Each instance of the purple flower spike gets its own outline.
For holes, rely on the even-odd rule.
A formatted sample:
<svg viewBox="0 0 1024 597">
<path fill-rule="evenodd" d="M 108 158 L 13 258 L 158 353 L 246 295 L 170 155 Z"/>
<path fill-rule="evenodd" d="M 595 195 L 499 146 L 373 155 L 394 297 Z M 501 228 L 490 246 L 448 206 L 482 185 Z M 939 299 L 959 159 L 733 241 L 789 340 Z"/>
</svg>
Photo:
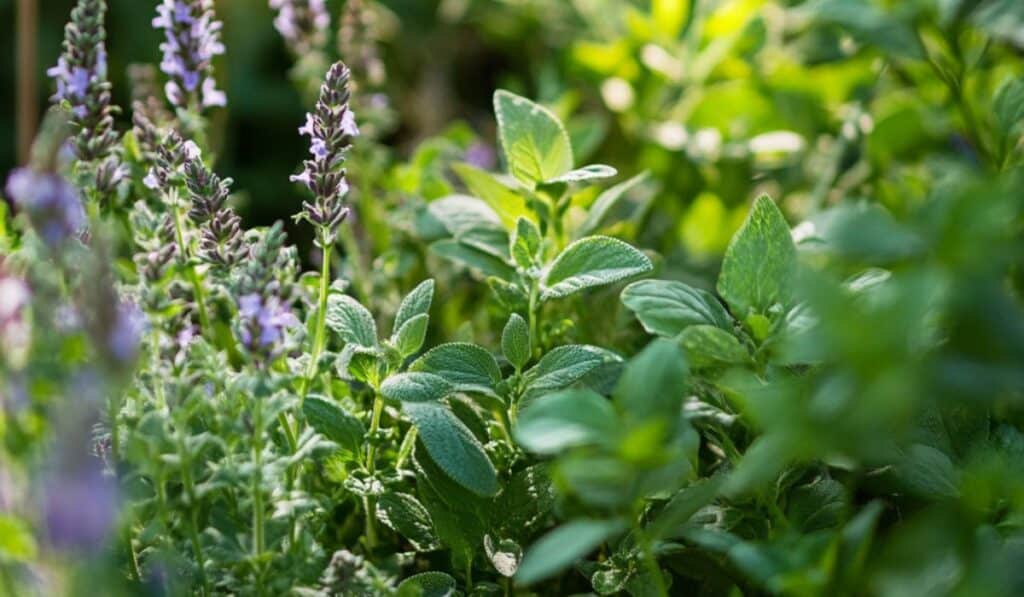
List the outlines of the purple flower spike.
<svg viewBox="0 0 1024 597">
<path fill-rule="evenodd" d="M 305 219 L 319 228 L 318 242 L 330 244 L 334 241 L 338 227 L 348 214 L 348 209 L 342 201 L 349 189 L 343 164 L 353 140 L 359 133 L 354 113 L 349 106 L 349 69 L 339 61 L 331 67 L 320 90 L 320 97 L 312 113 L 307 114 L 306 122 L 299 130 L 300 135 L 310 137 L 310 152 L 313 159 L 305 160 L 303 172 L 291 177 L 291 181 L 303 184 L 315 197 L 313 203 L 305 202 L 299 218 Z"/>
<path fill-rule="evenodd" d="M 73 145 L 74 157 L 93 164 L 97 189 L 104 193 L 111 193 L 124 176 L 124 170 L 116 154 L 119 139 L 112 120 L 118 109 L 112 104 L 110 83 L 107 79 L 107 60 L 104 20 L 107 8 L 105 0 L 79 0 L 66 27 L 62 53 L 56 65 L 48 70 L 46 74 L 55 79 L 57 90 L 51 101 L 68 105 L 71 116 L 71 124 L 77 132 Z"/>
<path fill-rule="evenodd" d="M 282 37 L 290 50 L 297 56 L 302 56 L 312 51 L 322 49 L 327 40 L 327 33 L 330 26 L 330 17 L 326 7 L 325 0 L 269 0 L 269 6 L 278 12 L 274 22 L 275 27 Z"/>
<path fill-rule="evenodd" d="M 226 105 L 226 95 L 216 88 L 212 62 L 215 57 L 224 54 L 225 49 L 220 40 L 222 23 L 215 17 L 212 0 L 164 0 L 157 8 L 158 15 L 153 20 L 153 26 L 164 31 L 165 40 L 160 46 L 163 53 L 161 69 L 170 79 L 164 89 L 170 103 L 178 107 L 198 109 Z"/>
</svg>

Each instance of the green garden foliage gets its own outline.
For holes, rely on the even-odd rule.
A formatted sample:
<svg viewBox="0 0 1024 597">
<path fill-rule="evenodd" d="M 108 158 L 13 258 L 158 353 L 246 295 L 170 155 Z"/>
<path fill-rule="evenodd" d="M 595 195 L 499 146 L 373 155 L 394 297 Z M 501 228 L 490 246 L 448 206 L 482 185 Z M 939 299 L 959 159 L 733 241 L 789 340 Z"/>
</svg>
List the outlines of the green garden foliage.
<svg viewBox="0 0 1024 597">
<path fill-rule="evenodd" d="M 295 62 L 288 79 L 308 108 L 277 204 L 295 218 L 265 227 L 245 206 L 262 191 L 218 174 L 225 128 L 247 99 L 222 84 L 233 37 L 228 2 L 163 0 L 153 23 L 164 40 L 159 68 L 134 69 L 133 105 L 117 108 L 119 76 L 107 67 L 105 0 L 78 0 L 53 77 L 57 93 L 28 162 L 9 174 L 0 213 L 0 595 L 291 595 L 295 596 L 676 595 L 1012 595 L 1024 593 L 1024 81 L 1024 3 L 1007 0 L 731 0 L 269 1 L 277 21 L 253 17 L 245 26 L 278 32 Z M 481 56 L 498 57 L 494 84 L 450 65 L 453 31 L 471 35 Z M 441 88 L 472 87 L 482 102 L 425 91 L 404 77 L 416 60 L 436 61 Z"/>
</svg>

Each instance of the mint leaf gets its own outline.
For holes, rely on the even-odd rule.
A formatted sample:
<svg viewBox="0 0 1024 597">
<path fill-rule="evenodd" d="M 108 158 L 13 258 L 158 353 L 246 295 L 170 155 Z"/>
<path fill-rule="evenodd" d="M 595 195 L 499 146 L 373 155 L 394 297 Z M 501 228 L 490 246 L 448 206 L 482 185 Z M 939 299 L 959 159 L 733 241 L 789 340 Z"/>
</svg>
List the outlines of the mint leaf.
<svg viewBox="0 0 1024 597">
<path fill-rule="evenodd" d="M 605 285 L 650 271 L 654 268 L 649 258 L 631 245 L 615 238 L 600 236 L 595 236 L 579 240 L 569 245 L 551 264 L 542 279 L 542 299 L 565 297 L 587 288 Z"/>
<path fill-rule="evenodd" d="M 744 319 L 749 311 L 764 313 L 775 303 L 788 303 L 791 279 L 796 263 L 796 251 L 788 225 L 780 211 L 768 196 L 761 196 L 755 202 L 752 209 L 744 223 L 732 240 L 726 252 L 717 285 L 718 292 L 730 306 L 734 315 Z"/>
<path fill-rule="evenodd" d="M 405 322 L 392 339 L 393 344 L 403 358 L 405 358 L 417 352 L 422 346 L 425 340 L 429 322 L 429 316 L 425 314 L 419 314 Z"/>
<path fill-rule="evenodd" d="M 662 280 L 643 280 L 631 284 L 625 288 L 621 296 L 622 303 L 634 313 L 646 331 L 652 334 L 668 337 L 676 336 L 689 326 L 705 324 L 712 325 L 725 329 L 731 329 L 732 320 L 725 308 L 713 294 L 704 290 L 694 288 L 682 282 Z"/>
<path fill-rule="evenodd" d="M 512 175 L 531 189 L 537 184 L 554 179 L 570 171 L 573 166 L 573 155 L 569 137 L 561 122 L 548 109 L 525 98 L 504 90 L 498 90 L 494 95 L 494 106 L 498 127 L 498 135 Z"/>
</svg>

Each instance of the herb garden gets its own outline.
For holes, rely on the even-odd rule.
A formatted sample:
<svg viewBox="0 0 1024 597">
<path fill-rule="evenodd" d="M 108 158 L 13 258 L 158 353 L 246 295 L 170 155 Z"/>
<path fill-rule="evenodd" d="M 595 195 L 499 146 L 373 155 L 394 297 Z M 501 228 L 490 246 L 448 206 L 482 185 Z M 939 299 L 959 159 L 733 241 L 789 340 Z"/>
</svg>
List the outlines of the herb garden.
<svg viewBox="0 0 1024 597">
<path fill-rule="evenodd" d="M 368 0 L 134 1 L 76 0 L 44 82 L 49 102 L 24 159 L 7 174 L 0 210 L 0 595 L 292 595 L 296 596 L 767 595 L 999 596 L 1024 594 L 1024 7 L 1018 0 Z M 241 92 L 258 43 L 277 49 L 277 95 Z M 306 113 L 287 120 L 288 139 L 272 137 L 250 115 L 271 113 L 290 98 Z M 118 35 L 153 41 L 145 55 L 118 56 Z M 244 164 L 265 153 L 275 161 L 272 177 Z"/>
</svg>

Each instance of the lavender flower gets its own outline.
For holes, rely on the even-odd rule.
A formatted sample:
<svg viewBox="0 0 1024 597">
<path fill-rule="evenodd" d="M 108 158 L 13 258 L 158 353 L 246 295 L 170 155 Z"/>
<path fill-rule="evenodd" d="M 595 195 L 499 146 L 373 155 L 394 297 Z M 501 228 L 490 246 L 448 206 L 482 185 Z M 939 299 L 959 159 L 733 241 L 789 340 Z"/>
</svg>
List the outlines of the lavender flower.
<svg viewBox="0 0 1024 597">
<path fill-rule="evenodd" d="M 226 51 L 219 38 L 223 24 L 215 17 L 212 0 L 164 0 L 157 8 L 158 16 L 153 19 L 153 26 L 164 30 L 165 40 L 160 46 L 163 53 L 160 69 L 171 78 L 164 88 L 168 99 L 173 105 L 181 108 L 226 106 L 226 95 L 216 88 L 216 82 L 213 76 L 212 60 Z"/>
<path fill-rule="evenodd" d="M 57 91 L 52 100 L 56 102 L 66 102 L 71 108 L 71 123 L 78 133 L 74 141 L 74 154 L 80 161 L 95 163 L 97 188 L 104 193 L 110 192 L 126 176 L 126 170 L 116 155 L 118 135 L 114 128 L 113 116 L 119 111 L 111 102 L 111 87 L 107 77 L 107 60 L 104 19 L 107 8 L 105 0 L 79 0 L 77 6 L 72 10 L 70 22 L 66 25 L 63 52 L 56 65 L 48 70 L 47 74 L 56 80 Z"/>
<path fill-rule="evenodd" d="M 23 167 L 14 171 L 7 180 L 6 194 L 17 209 L 26 212 L 39 234 L 48 245 L 55 247 L 84 228 L 86 219 L 81 200 L 77 190 L 58 174 L 46 172 L 38 172 L 27 167 Z"/>
<path fill-rule="evenodd" d="M 313 202 L 303 202 L 303 212 L 297 217 L 307 220 L 319 228 L 318 244 L 333 244 L 338 227 L 350 211 L 342 202 L 349 189 L 343 165 L 354 137 L 360 135 L 354 113 L 349 107 L 349 69 L 339 61 L 330 68 L 320 91 L 320 97 L 312 113 L 307 114 L 306 124 L 299 129 L 300 134 L 311 138 L 310 151 L 312 158 L 304 161 L 304 171 L 291 177 L 292 182 L 300 182 L 312 192 L 315 198 Z"/>
<path fill-rule="evenodd" d="M 156 149 L 156 154 L 153 165 L 142 182 L 149 188 L 165 193 L 185 185 L 185 164 L 190 161 L 199 159 L 201 154 L 200 150 L 194 142 L 184 140 L 177 131 L 171 130 Z"/>
<path fill-rule="evenodd" d="M 238 300 L 239 320 L 239 336 L 243 343 L 249 350 L 268 354 L 273 353 L 275 348 L 283 340 L 285 329 L 298 325 L 298 321 L 287 306 L 283 304 L 277 296 L 264 297 L 255 293 L 242 296 Z"/>
<path fill-rule="evenodd" d="M 280 33 L 288 47 L 296 56 L 303 56 L 315 50 L 322 49 L 326 42 L 328 29 L 330 25 L 330 17 L 326 7 L 325 0 L 269 0 L 269 6 L 278 12 L 274 22 L 275 28 Z"/>
<path fill-rule="evenodd" d="M 137 356 L 143 333 L 146 327 L 146 317 L 136 304 L 130 301 L 122 301 L 117 307 L 106 338 L 106 348 L 110 355 L 118 362 L 124 364 L 131 363 Z"/>
</svg>

